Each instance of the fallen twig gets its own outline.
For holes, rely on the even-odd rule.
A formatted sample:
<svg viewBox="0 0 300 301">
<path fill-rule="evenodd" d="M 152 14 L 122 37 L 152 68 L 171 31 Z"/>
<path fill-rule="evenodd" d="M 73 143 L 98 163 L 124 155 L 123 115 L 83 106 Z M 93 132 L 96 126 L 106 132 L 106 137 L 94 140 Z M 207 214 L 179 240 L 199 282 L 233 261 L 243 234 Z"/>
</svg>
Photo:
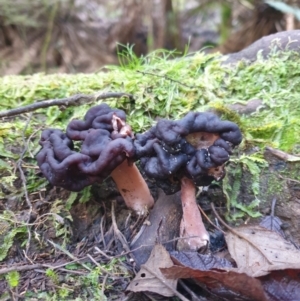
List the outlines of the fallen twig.
<svg viewBox="0 0 300 301">
<path fill-rule="evenodd" d="M 275 215 L 275 208 L 277 200 L 275 197 L 272 199 L 271 210 L 271 214 L 270 214 L 273 218 Z"/>
<path fill-rule="evenodd" d="M 33 264 L 21 265 L 17 265 L 0 269 L 0 275 L 3 274 L 5 274 L 14 271 L 18 271 L 18 272 L 36 269 L 46 268 L 48 269 L 49 268 L 54 270 L 57 269 L 64 271 L 63 267 L 70 264 L 77 263 L 88 258 L 87 256 L 82 257 L 84 258 L 79 258 L 75 260 L 69 261 L 71 262 L 66 262 L 62 264 L 57 265 L 43 264 Z"/>
<path fill-rule="evenodd" d="M 32 104 L 25 106 L 5 111 L 0 112 L 0 117 L 8 117 L 34 111 L 41 108 L 47 108 L 53 106 L 77 106 L 95 101 L 102 99 L 113 98 L 127 97 L 133 100 L 133 95 L 127 93 L 119 92 L 108 92 L 106 93 L 98 93 L 90 95 L 81 94 L 77 94 L 67 98 L 59 99 L 53 99 L 41 101 L 38 101 Z"/>
<path fill-rule="evenodd" d="M 104 229 L 103 225 L 105 216 L 104 214 L 101 218 L 100 226 L 101 236 L 101 240 L 103 244 L 105 250 L 107 248 L 104 236 L 104 232 L 103 227 Z"/>
<path fill-rule="evenodd" d="M 86 272 L 74 270 L 62 268 L 57 269 L 61 272 L 64 272 L 70 274 L 79 275 L 84 276 L 88 274 L 87 270 Z"/>
<path fill-rule="evenodd" d="M 57 269 L 64 271 L 64 269 L 60 269 L 63 267 L 70 264 L 77 263 L 81 264 L 80 261 L 89 258 L 88 256 L 85 256 L 81 258 L 77 258 L 67 251 L 62 248 L 58 248 L 64 252 L 66 251 L 68 256 L 71 255 L 74 260 L 60 264 L 61 265 L 40 264 L 14 265 L 16 266 L 7 267 L 0 269 L 0 275 L 8 273 L 14 271 L 18 271 L 18 272 L 36 269 L 45 268 L 49 268 L 54 270 Z M 109 257 L 110 260 L 122 257 L 142 248 L 150 246 L 153 246 L 153 244 L 144 244 L 134 249 L 126 251 L 121 254 Z M 182 238 L 173 238 L 175 239 L 164 241 L 162 241 L 162 244 L 172 242 L 178 240 Z M 60 247 L 59 246 L 52 242 L 48 240 L 51 243 L 56 247 Z M 95 247 L 95 250 L 99 249 Z M 99 252 L 99 253 L 103 255 L 104 254 Z"/>
<path fill-rule="evenodd" d="M 112 201 L 111 210 L 112 220 L 112 224 L 114 232 L 114 233 L 117 237 L 121 243 L 123 247 L 126 252 L 130 252 L 130 248 L 129 247 L 126 239 L 122 233 L 118 228 L 116 221 L 115 214 L 115 201 Z"/>
<path fill-rule="evenodd" d="M 275 149 L 270 147 L 266 147 L 266 150 L 270 152 L 275 156 L 280 159 L 285 161 L 286 162 L 298 162 L 300 161 L 300 157 L 296 155 L 292 155 L 278 149 Z"/>
<path fill-rule="evenodd" d="M 193 87 L 181 82 L 181 81 L 173 79 L 166 75 L 161 75 L 154 73 L 142 71 L 137 70 L 137 72 L 145 75 L 149 75 L 159 77 L 164 78 L 168 80 L 176 83 L 191 89 L 195 88 Z"/>
<path fill-rule="evenodd" d="M 90 254 L 87 254 L 88 258 L 98 267 L 101 271 L 102 272 L 107 275 L 113 276 L 113 274 L 103 268 Z"/>
<path fill-rule="evenodd" d="M 212 226 L 224 234 L 225 232 L 211 221 L 210 218 L 209 218 L 201 207 L 202 206 L 198 205 L 198 209 L 199 209 L 201 213 Z"/>
<path fill-rule="evenodd" d="M 104 295 L 105 287 L 108 276 L 108 275 L 107 273 L 104 277 L 102 284 L 102 288 L 101 289 L 102 295 Z"/>
<path fill-rule="evenodd" d="M 25 137 L 25 133 L 29 125 L 31 120 L 32 114 L 30 114 L 23 131 L 22 134 L 22 138 L 24 145 L 24 149 L 23 149 L 19 159 L 17 162 L 17 167 L 19 171 L 23 187 L 26 202 L 29 209 L 27 221 L 27 229 L 28 237 L 26 245 L 25 255 L 27 258 L 31 240 L 31 227 L 28 225 L 30 221 L 33 208 L 31 202 L 29 198 L 27 187 L 27 182 L 22 166 L 23 158 L 27 151 L 28 150 L 28 146 L 31 136 L 29 138 L 26 142 Z"/>
<path fill-rule="evenodd" d="M 286 177 L 281 176 L 283 175 L 277 174 L 277 176 L 283 180 L 294 182 L 300 184 L 300 181 Z"/>
<path fill-rule="evenodd" d="M 104 252 L 96 246 L 93 248 L 97 251 L 96 252 L 100 254 L 109 260 L 112 260 L 114 257 L 109 256 Z"/>
<path fill-rule="evenodd" d="M 92 269 L 90 267 L 83 263 L 79 261 L 78 258 L 77 258 L 72 254 L 68 251 L 59 245 L 58 245 L 53 242 L 49 240 L 47 241 L 53 245 L 53 246 L 61 251 L 68 256 L 73 260 L 78 260 L 78 263 L 83 267 L 88 270 L 91 271 Z"/>
<path fill-rule="evenodd" d="M 178 281 L 181 286 L 189 293 L 193 301 L 202 301 L 207 300 L 207 298 L 199 296 L 196 295 L 183 281 L 184 280 L 179 279 L 179 281 Z"/>
<path fill-rule="evenodd" d="M 15 271 L 19 271 L 17 272 L 31 270 L 41 268 L 47 268 L 51 267 L 45 264 L 32 264 L 30 265 L 14 266 L 0 269 L 0 275 Z"/>
</svg>

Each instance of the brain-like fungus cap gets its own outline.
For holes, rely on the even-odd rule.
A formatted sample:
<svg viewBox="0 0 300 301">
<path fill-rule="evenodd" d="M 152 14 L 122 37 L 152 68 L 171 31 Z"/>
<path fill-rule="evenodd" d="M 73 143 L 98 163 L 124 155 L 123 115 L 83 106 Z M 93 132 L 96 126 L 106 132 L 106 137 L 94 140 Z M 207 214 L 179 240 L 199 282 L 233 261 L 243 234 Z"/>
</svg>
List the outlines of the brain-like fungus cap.
<svg viewBox="0 0 300 301">
<path fill-rule="evenodd" d="M 220 120 L 218 116 L 209 112 L 190 112 L 184 118 L 176 121 L 164 119 L 159 120 L 156 125 L 144 134 L 137 134 L 134 142 L 136 149 L 136 156 L 141 159 L 141 164 L 144 169 L 148 177 L 157 179 L 159 184 L 166 188 L 163 182 L 174 183 L 183 176 L 191 177 L 197 185 L 208 185 L 213 179 L 220 180 L 225 176 L 224 163 L 228 160 L 233 148 L 241 142 L 242 136 L 238 126 L 234 122 Z M 181 186 L 177 186 L 178 191 Z M 174 190 L 169 190 L 171 194 Z"/>
<path fill-rule="evenodd" d="M 179 250 L 195 251 L 208 244 L 209 240 L 209 236 L 203 223 L 199 209 L 196 200 L 196 189 L 195 184 L 200 185 L 206 185 L 210 184 L 212 180 L 220 180 L 225 176 L 224 163 L 228 160 L 233 148 L 241 142 L 242 138 L 241 132 L 236 124 L 229 121 L 223 121 L 212 113 L 189 112 L 183 119 L 176 121 L 163 119 L 159 120 L 157 124 L 144 134 L 139 134 L 134 142 L 136 149 L 136 157 L 140 158 L 141 164 L 147 176 L 156 180 L 156 182 L 168 195 L 180 189 L 181 193 L 182 208 L 183 213 L 180 225 L 180 238 L 177 244 Z"/>
<path fill-rule="evenodd" d="M 44 175 L 52 185 L 59 186 L 72 191 L 79 191 L 83 188 L 96 182 L 102 182 L 107 176 L 111 175 L 115 182 L 127 205 L 140 213 L 153 205 L 153 199 L 146 185 L 143 180 L 134 164 L 129 164 L 126 159 L 133 159 L 135 156 L 135 149 L 133 143 L 133 134 L 131 128 L 126 122 L 126 116 L 123 111 L 116 109 L 111 109 L 107 104 L 101 104 L 90 109 L 86 114 L 83 120 L 74 120 L 70 122 L 67 128 L 66 134 L 59 130 L 53 129 L 44 130 L 41 136 L 40 144 L 42 148 L 37 157 L 38 164 Z M 80 152 L 75 151 L 73 140 L 81 141 Z M 132 192 L 132 186 L 137 186 L 137 180 L 141 188 L 137 188 Z M 137 195 L 142 192 L 146 194 L 142 196 Z"/>
</svg>

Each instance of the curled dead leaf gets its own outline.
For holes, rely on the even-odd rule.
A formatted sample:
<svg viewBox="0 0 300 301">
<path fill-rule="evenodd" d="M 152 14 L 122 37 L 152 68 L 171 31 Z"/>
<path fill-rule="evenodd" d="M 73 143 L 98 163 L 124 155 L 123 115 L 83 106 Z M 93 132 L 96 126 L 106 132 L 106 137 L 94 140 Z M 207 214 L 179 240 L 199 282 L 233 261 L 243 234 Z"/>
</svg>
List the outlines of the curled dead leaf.
<svg viewBox="0 0 300 301">
<path fill-rule="evenodd" d="M 200 254 L 196 252 L 181 252 L 175 251 L 170 253 L 172 259 L 175 264 L 178 264 L 183 265 L 187 267 L 195 268 L 203 271 L 207 270 L 216 269 L 224 269 L 233 267 L 230 261 L 227 260 L 227 259 L 212 255 L 213 254 Z"/>
<path fill-rule="evenodd" d="M 161 272 L 159 268 L 167 268 L 173 266 L 173 263 L 171 259 L 169 254 L 163 246 L 157 243 L 154 247 L 148 260 L 144 265 L 142 265 L 140 270 L 135 277 L 128 286 L 127 290 L 134 292 L 141 292 L 146 291 L 159 294 L 166 297 L 170 297 L 176 295 L 177 279 L 166 279 Z"/>
<path fill-rule="evenodd" d="M 275 270 L 281 270 L 291 268 L 300 269 L 300 251 L 290 242 L 289 242 L 276 232 L 269 230 L 257 225 L 255 226 L 247 226 L 236 228 L 232 231 L 228 232 L 225 236 L 229 251 L 232 257 L 235 261 L 239 272 L 248 274 L 250 276 L 257 277 L 265 275 Z"/>
<path fill-rule="evenodd" d="M 299 300 L 300 292 L 300 287 L 299 270 L 282 270 L 278 271 L 274 271 L 270 273 L 270 274 L 266 276 L 260 277 L 260 279 L 263 283 L 264 289 L 269 299 L 273 301 L 292 301 Z"/>
<path fill-rule="evenodd" d="M 263 287 L 261 283 L 258 279 L 251 277 L 244 273 L 236 272 L 234 268 L 229 268 L 226 270 L 209 270 L 203 271 L 184 266 L 175 265 L 169 268 L 162 268 L 161 270 L 164 276 L 169 279 L 188 278 L 193 278 L 195 281 L 205 285 L 211 292 L 217 294 L 222 297 L 234 296 L 239 298 L 237 300 L 258 301 L 269 301 L 265 294 Z M 233 298 L 230 300 L 234 300 Z"/>
</svg>

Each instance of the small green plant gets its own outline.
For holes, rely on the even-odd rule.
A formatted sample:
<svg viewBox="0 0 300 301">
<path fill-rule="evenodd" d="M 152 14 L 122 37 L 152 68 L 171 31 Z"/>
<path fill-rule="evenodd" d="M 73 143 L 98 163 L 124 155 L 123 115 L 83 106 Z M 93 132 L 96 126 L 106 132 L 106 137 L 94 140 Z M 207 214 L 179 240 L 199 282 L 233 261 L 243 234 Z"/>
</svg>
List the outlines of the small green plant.
<svg viewBox="0 0 300 301">
<path fill-rule="evenodd" d="M 27 234 L 27 231 L 26 226 L 23 226 L 24 223 L 13 224 L 15 223 L 13 222 L 15 218 L 13 213 L 9 211 L 4 211 L 0 216 L 0 261 L 1 261 L 6 258 L 7 255 L 9 251 L 13 244 L 15 238 L 18 234 L 22 235 L 23 234 Z M 23 236 L 20 236 L 20 240 L 21 238 Z M 24 238 L 25 242 L 26 238 Z"/>
<path fill-rule="evenodd" d="M 55 200 L 51 207 L 50 212 L 50 216 L 49 220 L 53 221 L 52 222 L 52 226 L 54 227 L 56 236 L 62 238 L 62 245 L 65 246 L 69 242 L 70 234 L 71 234 L 70 229 L 70 222 L 72 221 L 72 217 L 70 213 L 67 209 L 63 201 L 59 199 L 58 199 L 56 200 Z"/>
<path fill-rule="evenodd" d="M 58 294 L 61 299 L 65 300 L 70 294 L 70 289 L 67 288 L 63 286 L 58 290 Z"/>
<path fill-rule="evenodd" d="M 125 45 L 119 44 L 118 47 L 118 57 L 121 68 L 134 70 L 137 68 L 141 66 L 142 60 L 138 57 L 137 57 L 133 50 L 134 45 Z"/>
<path fill-rule="evenodd" d="M 231 159 L 232 166 L 229 170 L 230 176 L 226 176 L 223 182 L 223 191 L 227 199 L 227 212 L 228 210 L 227 218 L 234 220 L 238 218 L 242 217 L 246 214 L 252 217 L 258 217 L 261 215 L 257 209 L 260 202 L 259 198 L 258 198 L 260 190 L 259 183 L 261 170 L 268 166 L 267 161 L 255 154 L 251 155 L 243 155 L 238 158 Z M 245 205 L 239 198 L 240 191 L 242 180 L 246 177 L 242 177 L 244 172 L 247 172 L 248 177 L 247 181 L 248 185 L 247 186 L 249 190 L 249 194 L 253 196 L 253 201 Z M 229 213 L 231 208 L 235 208 L 239 210 L 237 213 L 233 214 Z"/>
<path fill-rule="evenodd" d="M 52 269 L 48 268 L 46 271 L 46 276 L 50 278 L 54 284 L 58 284 L 59 282 L 59 278 L 56 272 Z"/>
<path fill-rule="evenodd" d="M 81 196 L 79 200 L 79 203 L 85 203 L 89 201 L 91 197 L 91 186 L 87 186 L 89 187 L 85 187 L 81 192 Z"/>
<path fill-rule="evenodd" d="M 7 273 L 5 277 L 5 278 L 7 281 L 10 287 L 13 288 L 17 287 L 19 283 L 20 277 L 19 271 L 18 273 L 17 271 L 12 271 L 12 272 Z"/>
</svg>

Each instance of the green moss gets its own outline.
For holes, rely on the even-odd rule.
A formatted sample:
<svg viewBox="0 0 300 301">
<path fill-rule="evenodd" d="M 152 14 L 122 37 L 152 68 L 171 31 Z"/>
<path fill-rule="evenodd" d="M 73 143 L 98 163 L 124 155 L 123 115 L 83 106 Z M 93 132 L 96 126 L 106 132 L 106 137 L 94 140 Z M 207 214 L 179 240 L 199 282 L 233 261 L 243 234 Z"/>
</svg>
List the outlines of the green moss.
<svg viewBox="0 0 300 301">
<path fill-rule="evenodd" d="M 8 76 L 0 79 L 1 110 L 27 104 L 43 99 L 63 98 L 78 93 L 84 93 L 88 94 L 101 91 L 122 91 L 133 94 L 135 100 L 131 102 L 128 98 L 116 99 L 110 99 L 106 101 L 109 105 L 123 109 L 128 113 L 130 121 L 136 131 L 141 131 L 149 127 L 157 117 L 179 118 L 191 110 L 205 110 L 210 106 L 222 111 L 227 116 L 236 121 L 256 139 L 270 141 L 276 137 L 276 145 L 289 149 L 295 144 L 296 139 L 291 133 L 300 127 L 297 118 L 300 112 L 300 108 L 297 100 L 300 91 L 299 78 L 295 76 L 294 71 L 297 60 L 291 61 L 275 57 L 267 61 L 259 61 L 249 66 L 238 64 L 236 68 L 221 66 L 215 56 L 196 53 L 196 55 L 167 61 L 164 56 L 152 54 L 143 59 L 131 58 L 127 66 L 117 67 L 108 67 L 109 71 L 90 74 L 64 75 L 66 74 L 50 75 L 36 74 L 32 76 Z M 38 111 L 46 117 L 46 124 L 64 128 L 68 119 L 82 117 L 86 111 L 92 104 L 88 104 L 79 108 L 69 108 L 63 111 L 58 106 Z M 238 102 L 242 103 L 254 98 L 262 99 L 266 109 L 250 116 L 239 118 L 225 109 L 226 105 Z"/>
<path fill-rule="evenodd" d="M 238 158 L 232 159 L 230 165 L 227 170 L 227 175 L 223 181 L 223 191 L 227 199 L 227 214 L 226 216 L 228 220 L 235 220 L 242 217 L 246 214 L 254 218 L 261 216 L 258 210 L 261 199 L 260 196 L 261 189 L 260 184 L 260 176 L 263 169 L 267 166 L 267 162 L 257 154 L 250 155 L 243 155 Z M 241 198 L 241 191 L 242 185 L 245 190 L 242 194 L 244 198 Z M 232 209 L 238 209 L 238 213 L 232 214 Z"/>
<path fill-rule="evenodd" d="M 282 195 L 282 194 L 284 190 L 284 186 L 282 182 L 279 178 L 277 174 L 271 173 L 269 173 L 268 176 L 268 185 L 265 187 L 267 187 L 266 196 Z"/>
</svg>

